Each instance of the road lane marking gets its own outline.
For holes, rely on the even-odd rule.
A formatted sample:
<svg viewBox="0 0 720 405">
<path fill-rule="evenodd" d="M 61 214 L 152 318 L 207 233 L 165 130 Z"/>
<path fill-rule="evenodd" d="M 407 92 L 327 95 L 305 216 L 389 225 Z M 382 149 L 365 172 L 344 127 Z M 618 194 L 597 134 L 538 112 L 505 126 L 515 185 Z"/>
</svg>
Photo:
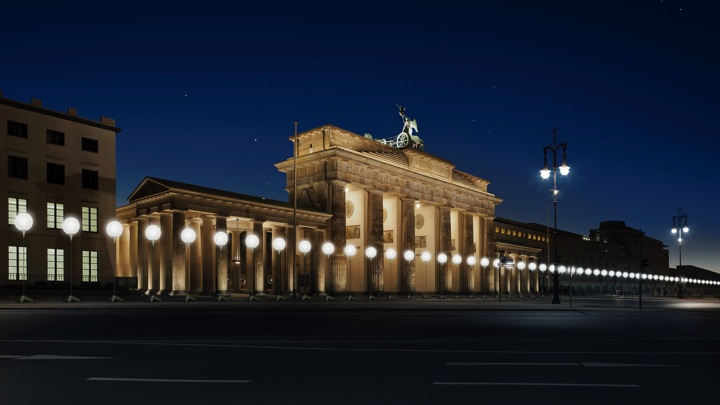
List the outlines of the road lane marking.
<svg viewBox="0 0 720 405">
<path fill-rule="evenodd" d="M 606 363 L 584 362 L 556 363 L 531 363 L 509 362 L 446 362 L 446 366 L 524 366 L 571 366 L 580 367 L 578 366 L 587 367 L 631 367 L 679 367 L 679 365 L 649 364 L 616 363 Z"/>
<path fill-rule="evenodd" d="M 608 384 L 574 383 L 533 383 L 511 382 L 434 382 L 433 385 L 464 386 L 526 386 L 549 387 L 571 387 L 594 388 L 640 388 L 640 385 L 634 384 Z"/>
<path fill-rule="evenodd" d="M 73 356 L 49 355 L 33 355 L 31 356 L 24 356 L 16 358 L 18 360 L 95 360 L 114 359 L 109 357 L 95 357 Z"/>
<path fill-rule="evenodd" d="M 86 381 L 100 381 L 123 382 L 151 382 L 174 383 L 232 383 L 230 384 L 249 383 L 251 380 L 203 380 L 181 379 L 154 379 L 132 378 L 122 378 L 100 377 L 91 377 L 86 379 Z"/>
</svg>

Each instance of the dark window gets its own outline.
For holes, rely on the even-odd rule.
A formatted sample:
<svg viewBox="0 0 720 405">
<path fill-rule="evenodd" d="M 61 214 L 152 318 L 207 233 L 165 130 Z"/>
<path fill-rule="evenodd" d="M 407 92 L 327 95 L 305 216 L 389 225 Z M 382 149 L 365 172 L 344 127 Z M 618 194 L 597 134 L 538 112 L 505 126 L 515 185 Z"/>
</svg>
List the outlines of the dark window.
<svg viewBox="0 0 720 405">
<path fill-rule="evenodd" d="M 12 121 L 8 121 L 8 125 L 7 129 L 8 135 L 16 136 L 24 138 L 27 138 L 27 124 L 23 123 L 20 123 Z"/>
<path fill-rule="evenodd" d="M 83 137 L 82 140 L 82 150 L 87 151 L 98 153 L 98 142 L 97 140 Z"/>
<path fill-rule="evenodd" d="M 62 165 L 51 163 L 47 163 L 47 182 L 55 184 L 65 184 L 65 169 L 64 165 Z"/>
<path fill-rule="evenodd" d="M 99 190 L 98 172 L 97 171 L 82 169 L 82 187 L 88 189 Z"/>
<path fill-rule="evenodd" d="M 28 160 L 25 158 L 13 156 L 8 156 L 8 176 L 16 178 L 27 179 L 28 177 Z"/>
<path fill-rule="evenodd" d="M 64 133 L 62 132 L 51 130 L 48 129 L 46 133 L 46 142 L 50 144 L 56 144 L 54 145 L 64 146 Z"/>
</svg>

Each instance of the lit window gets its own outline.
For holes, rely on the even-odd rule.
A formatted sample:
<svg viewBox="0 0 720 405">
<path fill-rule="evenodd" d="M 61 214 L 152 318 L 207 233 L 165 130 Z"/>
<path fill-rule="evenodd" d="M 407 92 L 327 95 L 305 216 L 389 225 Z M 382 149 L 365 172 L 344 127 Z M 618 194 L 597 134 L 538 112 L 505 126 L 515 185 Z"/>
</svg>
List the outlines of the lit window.
<svg viewBox="0 0 720 405">
<path fill-rule="evenodd" d="M 23 213 L 27 212 L 27 201 L 28 200 L 10 197 L 8 199 L 8 224 L 13 226 L 15 222 L 15 218 L 18 213 Z"/>
<path fill-rule="evenodd" d="M 85 282 L 97 282 L 98 270 L 97 251 L 82 251 L 82 280 Z"/>
<path fill-rule="evenodd" d="M 47 249 L 47 281 L 64 281 L 64 249 Z"/>
<path fill-rule="evenodd" d="M 27 247 L 8 246 L 8 280 L 27 280 Z"/>
<path fill-rule="evenodd" d="M 47 205 L 47 229 L 62 229 L 62 224 L 64 220 L 64 204 L 57 203 L 53 203 L 49 202 Z"/>
<path fill-rule="evenodd" d="M 91 207 L 82 207 L 82 231 L 87 232 L 98 232 L 97 226 L 98 222 L 98 213 L 97 208 Z"/>
</svg>

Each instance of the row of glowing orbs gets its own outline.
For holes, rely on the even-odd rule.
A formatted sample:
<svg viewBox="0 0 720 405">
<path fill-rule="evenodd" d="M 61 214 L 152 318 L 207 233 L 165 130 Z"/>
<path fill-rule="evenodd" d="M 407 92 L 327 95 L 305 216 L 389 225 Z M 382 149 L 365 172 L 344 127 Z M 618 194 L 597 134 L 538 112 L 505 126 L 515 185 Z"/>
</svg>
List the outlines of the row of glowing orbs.
<svg viewBox="0 0 720 405">
<path fill-rule="evenodd" d="M 633 279 L 638 277 L 637 273 L 619 272 L 595 269 L 570 268 L 570 274 L 618 277 L 629 278 Z M 702 284 L 719 285 L 718 281 L 692 279 L 642 273 L 639 277 L 643 279 L 676 282 L 686 282 Z M 23 234 L 31 228 L 33 224 L 32 216 L 27 213 L 18 213 L 15 218 L 15 225 Z M 79 221 L 72 217 L 64 219 L 62 229 L 71 237 L 79 231 L 80 227 Z M 111 221 L 106 227 L 106 232 L 110 237 L 117 238 L 122 234 L 123 226 L 117 221 Z M 161 229 L 156 225 L 149 225 L 145 231 L 145 237 L 153 243 L 161 237 Z M 186 227 L 181 233 L 181 239 L 186 243 L 195 242 L 196 236 L 195 230 Z M 219 231 L 214 236 L 214 242 L 221 247 L 227 244 L 228 236 L 226 232 Z M 246 236 L 246 245 L 252 249 L 256 248 L 259 244 L 259 238 L 253 234 Z M 284 238 L 276 238 L 272 243 L 274 249 L 279 252 L 287 246 Z M 311 242 L 304 240 L 299 243 L 299 249 L 301 253 L 306 254 L 311 250 Z M 321 248 L 324 254 L 329 255 L 334 252 L 334 245 L 330 242 L 325 242 Z M 354 245 L 347 245 L 344 249 L 344 253 L 351 258 L 357 253 Z M 370 246 L 365 251 L 367 258 L 374 259 L 377 255 L 377 248 Z M 390 260 L 396 259 L 397 252 L 391 248 L 385 251 L 385 256 Z M 403 257 L 409 262 L 416 256 L 413 250 L 404 251 Z M 552 272 L 556 271 L 554 265 L 547 266 L 542 262 L 538 268 L 542 272 L 548 270 Z M 432 257 L 431 253 L 426 251 L 421 254 L 421 261 L 428 263 Z M 440 253 L 437 258 L 440 263 L 445 264 L 449 257 L 444 253 Z M 457 254 L 452 257 L 452 262 L 458 266 L 462 261 L 462 257 Z M 477 263 L 475 256 L 469 256 L 466 263 L 472 267 Z M 535 262 L 531 262 L 527 266 L 529 270 L 534 271 L 538 267 Z M 561 264 L 556 270 L 563 275 L 568 269 Z M 486 267 L 489 263 L 489 259 L 484 257 L 480 261 L 481 266 Z M 526 265 L 523 261 L 517 263 L 518 270 L 524 270 Z M 500 267 L 500 260 L 496 259 L 493 263 L 495 267 Z"/>
</svg>

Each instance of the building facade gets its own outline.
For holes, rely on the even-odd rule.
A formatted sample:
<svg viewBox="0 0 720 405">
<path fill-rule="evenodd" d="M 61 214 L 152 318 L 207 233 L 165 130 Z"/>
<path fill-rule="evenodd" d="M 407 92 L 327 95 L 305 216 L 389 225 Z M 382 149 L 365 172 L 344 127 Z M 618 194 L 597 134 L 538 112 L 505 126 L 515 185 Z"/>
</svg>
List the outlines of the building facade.
<svg viewBox="0 0 720 405">
<path fill-rule="evenodd" d="M 99 122 L 78 117 L 76 109 L 69 108 L 65 114 L 44 108 L 40 100 L 34 99 L 28 104 L 6 99 L 0 93 L 0 126 L 3 132 L 0 152 L 4 170 L 0 190 L 5 225 L 0 228 L 0 239 L 3 245 L 0 251 L 0 284 L 6 286 L 65 287 L 70 285 L 101 288 L 105 284 L 113 283 L 115 256 L 114 242 L 105 235 L 104 224 L 115 216 L 115 148 L 116 136 L 120 130 L 112 119 L 102 117 Z M 20 213 L 29 213 L 33 219 L 33 227 L 23 234 L 15 228 L 15 217 Z M 80 222 L 79 232 L 71 239 L 63 230 L 63 221 L 72 216 Z"/>
</svg>

